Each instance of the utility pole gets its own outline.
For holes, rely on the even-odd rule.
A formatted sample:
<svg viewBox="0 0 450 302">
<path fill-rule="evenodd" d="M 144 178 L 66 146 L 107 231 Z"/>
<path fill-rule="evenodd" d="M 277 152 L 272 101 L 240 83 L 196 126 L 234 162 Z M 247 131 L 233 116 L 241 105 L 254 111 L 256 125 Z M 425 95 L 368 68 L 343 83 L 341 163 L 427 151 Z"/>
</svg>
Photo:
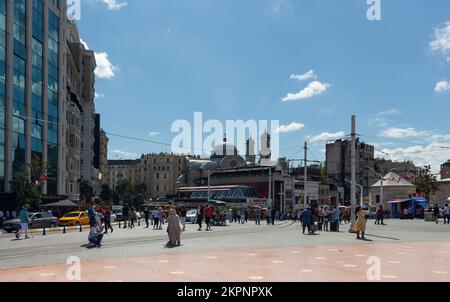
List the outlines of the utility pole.
<svg viewBox="0 0 450 302">
<path fill-rule="evenodd" d="M 210 201 L 210 171 L 208 168 L 208 205 Z"/>
<path fill-rule="evenodd" d="M 270 207 L 272 211 L 272 182 L 271 171 L 271 167 L 269 167 L 269 178 L 268 187 L 269 185 L 268 192 L 268 203 L 269 209 Z M 270 213 L 269 214 L 270 216 Z"/>
<path fill-rule="evenodd" d="M 351 220 L 352 226 L 356 221 L 356 217 L 355 213 L 357 200 L 356 199 L 356 116 L 352 114 L 352 121 L 351 142 L 351 208 L 352 206 Z"/>
<path fill-rule="evenodd" d="M 304 193 L 304 208 L 306 209 L 308 205 L 307 192 L 307 157 L 307 153 L 308 147 L 307 142 L 305 142 L 304 149 Z"/>
</svg>

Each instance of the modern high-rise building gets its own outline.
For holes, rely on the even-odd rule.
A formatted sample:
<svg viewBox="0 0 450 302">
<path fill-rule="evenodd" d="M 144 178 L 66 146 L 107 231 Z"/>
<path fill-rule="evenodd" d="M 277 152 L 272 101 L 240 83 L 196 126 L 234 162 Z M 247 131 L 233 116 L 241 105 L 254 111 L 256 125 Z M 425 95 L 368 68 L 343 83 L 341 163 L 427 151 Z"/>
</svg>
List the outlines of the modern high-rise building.
<svg viewBox="0 0 450 302">
<path fill-rule="evenodd" d="M 14 172 L 30 162 L 32 158 L 37 158 L 43 163 L 48 163 L 48 179 L 44 191 L 49 194 L 56 195 L 65 193 L 64 175 L 66 171 L 65 162 L 65 134 L 63 122 L 65 118 L 65 90 L 64 79 L 66 43 L 64 43 L 64 31 L 67 20 L 66 13 L 66 1 L 62 0 L 0 0 L 0 137 L 0 192 L 7 192 L 11 190 L 9 183 Z"/>
<path fill-rule="evenodd" d="M 92 162 L 88 159 L 83 166 L 83 158 L 93 159 L 93 137 L 95 108 L 93 104 L 95 92 L 94 86 L 95 80 L 94 70 L 96 66 L 94 52 L 86 49 L 80 41 L 76 24 L 67 18 L 67 0 L 0 0 L 0 193 L 11 192 L 10 182 L 14 174 L 33 160 L 38 160 L 42 165 L 42 172 L 46 172 L 47 180 L 43 189 L 45 196 L 61 196 L 76 200 L 80 197 L 80 184 L 84 178 L 83 173 Z M 87 178 L 92 175 L 86 172 Z"/>
</svg>

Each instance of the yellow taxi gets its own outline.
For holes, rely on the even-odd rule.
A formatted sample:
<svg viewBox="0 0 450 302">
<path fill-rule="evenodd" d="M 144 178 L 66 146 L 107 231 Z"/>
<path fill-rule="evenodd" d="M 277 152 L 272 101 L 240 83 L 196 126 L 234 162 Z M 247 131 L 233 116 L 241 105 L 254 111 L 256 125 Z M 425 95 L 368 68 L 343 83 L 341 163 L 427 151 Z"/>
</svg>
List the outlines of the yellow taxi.
<svg viewBox="0 0 450 302">
<path fill-rule="evenodd" d="M 85 225 L 89 225 L 89 217 L 87 212 L 83 211 L 76 211 L 69 213 L 60 218 L 59 219 L 58 221 L 61 226 L 74 226 Z"/>
</svg>

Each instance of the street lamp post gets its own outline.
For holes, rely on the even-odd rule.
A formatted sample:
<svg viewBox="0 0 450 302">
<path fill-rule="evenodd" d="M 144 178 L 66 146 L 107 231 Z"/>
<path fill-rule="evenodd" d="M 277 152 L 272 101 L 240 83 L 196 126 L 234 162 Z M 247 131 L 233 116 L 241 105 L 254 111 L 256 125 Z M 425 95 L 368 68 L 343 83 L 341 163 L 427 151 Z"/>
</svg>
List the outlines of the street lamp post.
<svg viewBox="0 0 450 302">
<path fill-rule="evenodd" d="M 363 186 L 361 185 L 357 184 L 355 185 L 359 187 L 361 192 L 360 201 L 360 205 L 362 208 L 363 204 L 363 193 L 364 195 Z M 349 183 L 351 183 L 351 181 L 346 179 L 345 181 Z"/>
</svg>

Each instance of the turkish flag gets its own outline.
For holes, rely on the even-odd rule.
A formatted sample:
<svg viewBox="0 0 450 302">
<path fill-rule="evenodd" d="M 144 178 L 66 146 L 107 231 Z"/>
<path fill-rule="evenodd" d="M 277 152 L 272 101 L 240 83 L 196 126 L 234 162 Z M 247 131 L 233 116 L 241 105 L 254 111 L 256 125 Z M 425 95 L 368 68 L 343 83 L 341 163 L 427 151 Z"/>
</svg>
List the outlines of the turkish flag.
<svg viewBox="0 0 450 302">
<path fill-rule="evenodd" d="M 47 180 L 47 175 L 43 172 L 41 172 L 39 178 L 39 180 L 42 184 L 42 182 L 46 182 Z"/>
</svg>

